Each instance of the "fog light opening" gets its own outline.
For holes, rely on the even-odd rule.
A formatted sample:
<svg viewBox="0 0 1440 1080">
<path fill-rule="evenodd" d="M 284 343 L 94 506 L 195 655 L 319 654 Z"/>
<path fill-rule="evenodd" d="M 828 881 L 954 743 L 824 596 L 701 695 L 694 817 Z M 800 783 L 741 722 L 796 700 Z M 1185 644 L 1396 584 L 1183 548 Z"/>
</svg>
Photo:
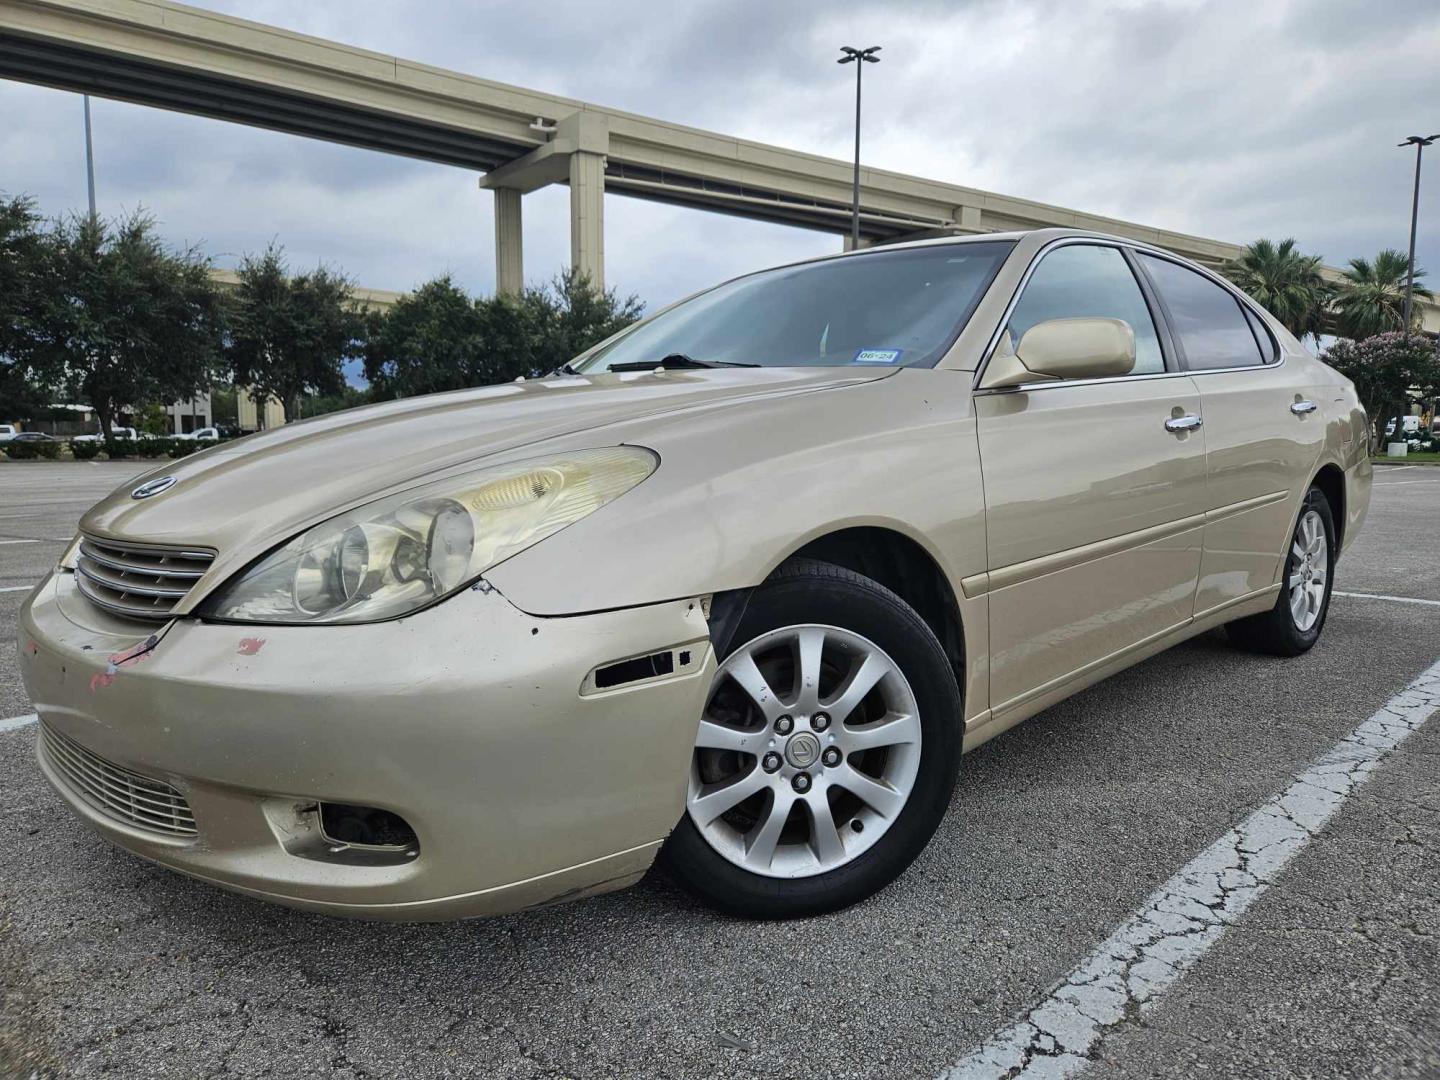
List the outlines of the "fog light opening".
<svg viewBox="0 0 1440 1080">
<path fill-rule="evenodd" d="M 419 841 L 414 831 L 402 816 L 383 809 L 351 804 L 320 802 L 319 809 L 322 837 L 332 845 L 346 849 L 359 849 L 399 853 L 411 858 L 419 855 Z"/>
</svg>

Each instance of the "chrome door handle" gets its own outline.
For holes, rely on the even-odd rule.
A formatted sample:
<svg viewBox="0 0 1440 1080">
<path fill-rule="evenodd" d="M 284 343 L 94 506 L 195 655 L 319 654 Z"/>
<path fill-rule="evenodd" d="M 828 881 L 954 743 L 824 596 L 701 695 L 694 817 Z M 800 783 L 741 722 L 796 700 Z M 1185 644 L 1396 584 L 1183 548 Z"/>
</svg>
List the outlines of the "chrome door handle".
<svg viewBox="0 0 1440 1080">
<path fill-rule="evenodd" d="M 1305 400 L 1295 402 L 1289 406 L 1291 412 L 1298 416 L 1312 412 L 1316 410 L 1317 406 L 1313 401 Z"/>
<path fill-rule="evenodd" d="M 1203 422 L 1202 416 L 1192 414 L 1167 419 L 1164 423 L 1165 430 L 1173 433 L 1187 431 L 1200 428 Z"/>
</svg>

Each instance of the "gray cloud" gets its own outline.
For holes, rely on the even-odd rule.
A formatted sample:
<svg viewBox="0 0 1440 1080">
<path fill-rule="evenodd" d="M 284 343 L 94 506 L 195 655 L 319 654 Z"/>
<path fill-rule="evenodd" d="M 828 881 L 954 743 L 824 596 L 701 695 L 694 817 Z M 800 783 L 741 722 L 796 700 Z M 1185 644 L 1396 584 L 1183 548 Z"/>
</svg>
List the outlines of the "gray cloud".
<svg viewBox="0 0 1440 1080">
<path fill-rule="evenodd" d="M 850 154 L 852 71 L 834 64 L 836 45 L 883 43 L 883 64 L 867 69 L 865 158 L 880 166 L 1233 241 L 1292 235 L 1333 264 L 1406 242 L 1411 158 L 1393 145 L 1407 134 L 1440 130 L 1440 7 L 1423 0 L 1389 0 L 1383 5 L 1322 0 L 1176 0 L 1157 3 L 1054 0 L 844 5 L 756 0 L 675 4 L 437 0 L 404 6 L 381 0 L 213 0 L 215 9 L 491 78 L 842 158 Z M 199 242 L 223 264 L 278 238 L 299 266 L 327 262 L 376 287 L 407 288 L 446 270 L 477 292 L 494 284 L 490 198 L 465 171 L 102 100 L 94 105 L 101 208 L 109 214 L 144 203 L 175 241 Z M 837 238 L 612 197 L 606 202 L 609 282 L 658 304 L 731 273 L 839 247 Z M 49 214 L 80 208 L 85 199 L 79 99 L 56 91 L 0 82 L 0 190 L 34 193 Z M 546 278 L 568 259 L 566 192 L 555 188 L 526 197 L 526 260 L 529 277 Z M 1437 155 L 1422 209 L 1421 262 L 1440 270 L 1440 160 Z"/>
</svg>

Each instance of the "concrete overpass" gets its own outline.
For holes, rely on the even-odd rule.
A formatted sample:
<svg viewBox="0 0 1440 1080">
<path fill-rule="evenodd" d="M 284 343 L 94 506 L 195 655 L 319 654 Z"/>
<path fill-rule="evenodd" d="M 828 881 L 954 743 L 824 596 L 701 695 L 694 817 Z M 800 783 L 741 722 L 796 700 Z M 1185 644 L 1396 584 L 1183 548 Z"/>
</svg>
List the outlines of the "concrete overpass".
<svg viewBox="0 0 1440 1080">
<path fill-rule="evenodd" d="M 495 193 L 497 288 L 516 292 L 523 286 L 522 195 L 550 183 L 569 184 L 572 265 L 604 283 L 604 194 L 608 192 L 844 235 L 849 228 L 851 163 L 737 138 L 450 71 L 163 0 L 0 0 L 0 77 L 202 115 L 475 170 Z M 1241 250 L 1232 244 L 884 170 L 861 169 L 861 242 L 880 242 L 921 235 L 974 233 L 1062 225 L 1138 238 L 1214 266 Z M 1440 307 L 1423 306 L 1426 329 L 1440 330 Z"/>
</svg>

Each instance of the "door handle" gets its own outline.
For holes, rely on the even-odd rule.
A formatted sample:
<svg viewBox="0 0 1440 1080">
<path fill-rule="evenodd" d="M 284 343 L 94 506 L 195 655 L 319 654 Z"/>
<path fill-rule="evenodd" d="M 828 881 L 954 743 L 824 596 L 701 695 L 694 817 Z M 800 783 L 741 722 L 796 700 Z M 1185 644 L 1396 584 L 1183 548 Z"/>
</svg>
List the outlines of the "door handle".
<svg viewBox="0 0 1440 1080">
<path fill-rule="evenodd" d="M 1169 418 L 1164 422 L 1164 426 L 1167 431 L 1175 433 L 1197 429 L 1202 426 L 1203 421 L 1201 416 L 1192 414 Z"/>
<path fill-rule="evenodd" d="M 1288 407 L 1293 414 L 1299 416 L 1315 411 L 1317 406 L 1313 401 L 1305 400 L 1301 400 L 1295 402 Z"/>
</svg>

